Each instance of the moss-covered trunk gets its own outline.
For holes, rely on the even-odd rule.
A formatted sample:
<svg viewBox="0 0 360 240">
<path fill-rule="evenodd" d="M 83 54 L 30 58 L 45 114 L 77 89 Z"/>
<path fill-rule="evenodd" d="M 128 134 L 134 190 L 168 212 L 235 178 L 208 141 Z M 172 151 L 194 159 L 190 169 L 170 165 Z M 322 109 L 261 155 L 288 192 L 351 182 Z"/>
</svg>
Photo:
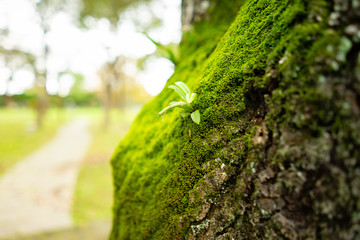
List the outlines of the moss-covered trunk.
<svg viewBox="0 0 360 240">
<path fill-rule="evenodd" d="M 138 116 L 126 138 L 121 142 L 112 159 L 115 190 L 114 219 L 111 239 L 360 239 L 360 5 L 360 0 L 265 0 L 229 1 L 212 0 L 207 11 L 206 18 L 198 22 L 184 36 L 181 45 L 181 60 L 168 84 L 178 81 L 185 81 L 198 95 L 194 105 L 201 113 L 202 120 L 200 125 L 193 123 L 190 118 L 181 118 L 176 110 L 166 115 L 164 123 L 156 114 L 170 102 L 177 99 L 177 95 L 167 88 L 145 107 Z"/>
</svg>

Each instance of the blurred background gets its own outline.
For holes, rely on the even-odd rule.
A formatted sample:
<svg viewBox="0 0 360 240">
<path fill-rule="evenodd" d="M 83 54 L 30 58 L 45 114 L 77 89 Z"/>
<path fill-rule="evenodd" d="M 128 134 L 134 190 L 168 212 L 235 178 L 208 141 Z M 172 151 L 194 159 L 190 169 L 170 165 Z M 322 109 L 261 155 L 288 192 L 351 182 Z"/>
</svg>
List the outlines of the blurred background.
<svg viewBox="0 0 360 240">
<path fill-rule="evenodd" d="M 177 47 L 181 37 L 181 0 L 0 0 L 0 239 L 107 239 L 111 223 L 112 191 L 111 169 L 109 161 L 114 150 L 143 104 L 159 93 L 173 72 L 178 56 Z M 73 148 L 80 151 L 76 159 L 70 161 L 66 154 Z M 63 225 L 56 222 L 60 213 L 66 216 Z M 66 207 L 58 207 L 51 202 L 67 201 Z M 68 170 L 58 178 L 54 177 L 60 168 Z M 40 216 L 38 207 L 43 209 L 46 204 L 47 210 Z M 39 224 L 31 220 L 39 218 Z"/>
</svg>

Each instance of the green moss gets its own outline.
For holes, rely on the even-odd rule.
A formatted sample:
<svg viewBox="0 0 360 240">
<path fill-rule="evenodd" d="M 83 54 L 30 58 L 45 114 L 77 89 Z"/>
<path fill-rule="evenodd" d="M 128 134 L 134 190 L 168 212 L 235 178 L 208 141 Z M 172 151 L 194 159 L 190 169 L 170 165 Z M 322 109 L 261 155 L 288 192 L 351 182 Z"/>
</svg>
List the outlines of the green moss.
<svg viewBox="0 0 360 240">
<path fill-rule="evenodd" d="M 328 77 L 335 72 L 348 67 L 346 60 L 352 45 L 340 32 L 329 28 L 326 20 L 331 10 L 327 1 L 273 0 L 256 0 L 244 2 L 240 1 L 241 8 L 233 23 L 229 25 L 229 18 L 221 20 L 212 7 L 209 11 L 215 18 L 195 24 L 193 31 L 184 36 L 181 46 L 181 59 L 167 85 L 180 81 L 186 82 L 199 96 L 194 105 L 202 113 L 202 123 L 196 126 L 190 119 L 179 118 L 179 111 L 173 111 L 165 116 L 164 123 L 155 115 L 170 102 L 176 99 L 176 95 L 167 88 L 142 109 L 127 136 L 118 147 L 112 160 L 115 190 L 114 219 L 111 239 L 182 239 L 188 235 L 200 235 L 214 227 L 207 218 L 200 223 L 196 220 L 203 209 L 205 201 L 215 201 L 221 203 L 233 202 L 235 210 L 224 217 L 218 207 L 213 207 L 211 216 L 218 222 L 229 220 L 216 234 L 220 234 L 227 229 L 238 229 L 244 226 L 238 234 L 245 239 L 257 238 L 274 239 L 293 237 L 291 230 L 279 227 L 270 231 L 264 230 L 264 226 L 279 226 L 279 216 L 270 211 L 263 215 L 257 201 L 263 195 L 262 184 L 251 183 L 249 179 L 256 179 L 260 169 L 270 164 L 280 172 L 275 186 L 284 186 L 285 192 L 295 198 L 305 182 L 303 171 L 315 171 L 329 160 L 327 156 L 334 151 L 344 158 L 353 154 L 354 145 L 342 144 L 333 150 L 330 134 L 339 135 L 339 141 L 350 142 L 356 137 L 348 137 L 351 130 L 355 131 L 354 121 L 345 119 L 353 113 L 345 102 L 329 102 L 338 91 L 324 91 L 330 83 L 344 80 Z M 229 177 L 221 188 L 210 186 L 222 164 Z M 321 214 L 334 214 L 335 210 L 320 201 L 310 210 Z M 263 144 L 254 144 L 254 137 L 267 126 L 271 130 Z M 247 200 L 249 210 L 246 215 L 242 215 L 238 203 Z M 351 200 L 349 190 L 345 193 L 334 192 L 331 197 L 341 194 Z M 233 197 L 225 198 L 227 191 L 239 190 Z M 229 2 L 223 6 L 226 11 L 233 4 Z M 340 125 L 348 121 L 349 127 L 345 129 Z M 267 224 L 257 225 L 261 218 Z M 343 180 L 337 185 L 344 187 Z M 332 129 L 326 128 L 331 123 Z M 242 176 L 245 180 L 239 181 Z"/>
<path fill-rule="evenodd" d="M 196 106 L 203 114 L 203 123 L 198 127 L 188 119 L 182 120 L 175 111 L 165 117 L 164 123 L 155 115 L 171 100 L 175 100 L 175 95 L 166 89 L 142 110 L 129 133 L 119 146 L 113 158 L 115 186 L 115 218 L 112 239 L 148 239 L 167 238 L 172 239 L 177 236 L 183 236 L 186 229 L 178 226 L 178 218 L 194 210 L 189 208 L 188 196 L 190 192 L 207 171 L 202 168 L 204 162 L 220 157 L 225 161 L 235 160 L 238 164 L 247 154 L 247 146 L 248 138 L 243 133 L 252 134 L 251 112 L 257 109 L 260 102 L 257 96 L 251 96 L 265 70 L 267 57 L 302 10 L 300 1 L 293 3 L 286 1 L 257 1 L 244 5 L 236 20 L 218 44 L 216 50 L 209 56 L 217 39 L 206 39 L 206 44 L 191 54 L 184 50 L 181 54 L 183 58 L 169 82 L 183 81 L 200 94 Z M 192 49 L 192 44 L 185 41 L 181 49 Z M 224 130 L 232 125 L 237 131 L 233 133 Z M 202 22 L 195 30 L 202 32 Z M 228 146 L 223 142 L 229 142 Z"/>
</svg>

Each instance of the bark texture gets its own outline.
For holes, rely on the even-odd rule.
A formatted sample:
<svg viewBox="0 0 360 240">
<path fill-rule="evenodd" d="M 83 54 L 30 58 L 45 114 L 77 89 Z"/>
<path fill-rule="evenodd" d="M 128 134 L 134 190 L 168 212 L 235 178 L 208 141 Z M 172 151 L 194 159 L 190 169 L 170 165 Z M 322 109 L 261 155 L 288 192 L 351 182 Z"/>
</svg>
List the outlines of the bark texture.
<svg viewBox="0 0 360 240">
<path fill-rule="evenodd" d="M 222 6 L 212 1 L 207 11 L 208 18 L 195 23 L 192 30 L 184 38 L 181 45 L 181 60 L 168 84 L 178 81 L 185 81 L 199 96 L 194 106 L 201 111 L 202 122 L 198 126 L 189 119 L 182 119 L 176 111 L 166 115 L 164 123 L 155 117 L 160 110 L 177 97 L 167 88 L 142 110 L 127 137 L 120 144 L 112 159 L 115 190 L 114 220 L 111 239 L 360 239 L 360 0 L 309 1 L 289 0 L 250 0 L 235 6 L 233 1 L 224 1 Z M 241 7 L 232 24 L 221 18 L 230 10 Z"/>
<path fill-rule="evenodd" d="M 194 23 L 209 17 L 207 16 L 207 11 L 210 6 L 210 1 L 208 0 L 183 0 L 182 3 L 182 25 L 184 30 L 186 31 L 190 31 L 191 27 Z"/>
</svg>

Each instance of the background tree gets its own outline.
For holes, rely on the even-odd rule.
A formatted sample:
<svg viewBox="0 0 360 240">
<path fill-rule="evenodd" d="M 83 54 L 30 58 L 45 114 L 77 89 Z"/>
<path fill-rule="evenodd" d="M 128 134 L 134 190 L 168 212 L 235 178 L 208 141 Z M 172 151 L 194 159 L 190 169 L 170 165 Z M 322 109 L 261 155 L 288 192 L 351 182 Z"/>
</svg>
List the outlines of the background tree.
<svg viewBox="0 0 360 240">
<path fill-rule="evenodd" d="M 112 105 L 112 86 L 116 83 L 117 79 L 117 72 L 115 68 L 115 63 L 107 63 L 98 73 L 99 77 L 101 80 L 103 85 L 104 91 L 104 120 L 104 126 L 106 129 L 110 122 L 110 112 Z"/>
<path fill-rule="evenodd" d="M 38 66 L 38 73 L 36 77 L 37 105 L 37 125 L 39 129 L 43 125 L 43 121 L 46 111 L 49 106 L 49 98 L 48 93 L 46 87 L 48 76 L 48 69 L 47 65 L 50 52 L 49 45 L 46 39 L 48 34 L 50 30 L 51 22 L 55 14 L 63 10 L 68 2 L 69 1 L 51 0 L 42 0 L 34 2 L 37 13 L 39 18 L 40 25 L 42 32 L 42 56 L 40 60 L 43 64 Z"/>
<path fill-rule="evenodd" d="M 137 4 L 151 1 L 153 0 L 104 0 L 100 1 L 92 0 L 81 0 L 81 7 L 80 18 L 83 22 L 86 17 L 90 16 L 96 18 L 105 18 L 109 19 L 112 24 L 116 26 L 122 12 L 128 8 Z"/>
<path fill-rule="evenodd" d="M 35 58 L 32 54 L 22 51 L 23 50 L 13 49 L 9 50 L 4 48 L 0 46 L 0 51 L 1 57 L 4 63 L 6 68 L 10 71 L 8 78 L 7 78 L 5 83 L 6 87 L 4 95 L 5 102 L 5 106 L 10 106 L 11 104 L 11 95 L 9 92 L 9 88 L 14 77 L 14 75 L 18 70 L 26 68 L 29 69 L 36 75 L 37 71 L 35 64 Z"/>
<path fill-rule="evenodd" d="M 100 105 L 100 101 L 95 91 L 90 91 L 85 88 L 85 79 L 83 75 L 81 74 L 69 71 L 65 71 L 60 74 L 59 78 L 59 82 L 61 82 L 62 77 L 65 76 L 72 78 L 74 82 L 67 96 L 62 97 L 64 101 L 60 101 L 62 105 L 66 107 L 70 106 L 81 107 L 90 106 L 94 107 Z"/>
<path fill-rule="evenodd" d="M 99 70 L 98 74 L 100 79 L 101 79 L 103 91 L 104 117 L 104 127 L 106 128 L 110 123 L 110 112 L 112 108 L 118 108 L 124 110 L 126 106 L 137 102 L 142 103 L 149 99 L 149 95 L 145 93 L 145 90 L 139 84 L 135 82 L 135 77 L 130 75 L 126 74 L 126 70 L 127 64 L 135 65 L 136 61 L 123 56 L 119 56 L 112 62 L 107 63 Z"/>
</svg>

